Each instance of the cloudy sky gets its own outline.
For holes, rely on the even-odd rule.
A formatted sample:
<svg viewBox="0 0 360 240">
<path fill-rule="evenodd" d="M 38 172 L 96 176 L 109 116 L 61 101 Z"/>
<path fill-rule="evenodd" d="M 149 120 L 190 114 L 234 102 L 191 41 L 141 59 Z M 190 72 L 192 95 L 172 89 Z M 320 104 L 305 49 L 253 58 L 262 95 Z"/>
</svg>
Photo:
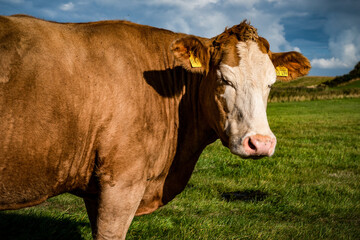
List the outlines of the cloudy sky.
<svg viewBox="0 0 360 240">
<path fill-rule="evenodd" d="M 309 58 L 313 67 L 309 75 L 318 76 L 330 76 L 341 75 L 350 71 L 360 59 L 360 0 L 354 0 L 57 0 L 0 0 L 0 15 L 8 15 L 21 13 L 32 15 L 43 19 L 62 22 L 76 22 L 93 21 L 109 19 L 123 19 L 143 24 L 164 28 L 178 32 L 183 32 L 205 37 L 212 37 L 222 32 L 226 26 L 230 27 L 239 23 L 244 19 L 250 20 L 251 24 L 257 28 L 260 35 L 268 39 L 272 51 L 299 51 Z"/>
</svg>

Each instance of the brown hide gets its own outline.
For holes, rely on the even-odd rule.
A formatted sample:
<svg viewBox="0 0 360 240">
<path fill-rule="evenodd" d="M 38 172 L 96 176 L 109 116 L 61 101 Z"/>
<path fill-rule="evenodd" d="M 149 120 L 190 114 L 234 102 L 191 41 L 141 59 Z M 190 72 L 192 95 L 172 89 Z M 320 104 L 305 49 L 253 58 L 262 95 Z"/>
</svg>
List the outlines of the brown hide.
<svg viewBox="0 0 360 240">
<path fill-rule="evenodd" d="M 168 202 L 185 187 L 198 157 L 205 146 L 215 140 L 214 132 L 208 128 L 198 109 L 197 95 L 200 75 L 187 72 L 182 67 L 176 67 L 174 59 L 169 49 L 172 42 L 183 35 L 126 22 L 114 21 L 84 24 L 64 24 L 52 23 L 24 16 L 0 18 L 1 64 L 2 82 L 0 86 L 1 93 L 0 140 L 1 152 L 0 161 L 0 209 L 12 209 L 37 204 L 47 198 L 64 192 L 73 191 L 79 194 L 96 193 L 99 189 L 88 187 L 99 185 L 93 183 L 89 184 L 90 180 L 112 185 L 119 176 L 130 182 L 137 178 L 146 178 L 148 183 L 138 214 L 149 213 L 162 205 L 163 185 L 173 159 L 175 159 L 171 170 L 174 180 L 167 180 L 164 202 Z"/>
</svg>

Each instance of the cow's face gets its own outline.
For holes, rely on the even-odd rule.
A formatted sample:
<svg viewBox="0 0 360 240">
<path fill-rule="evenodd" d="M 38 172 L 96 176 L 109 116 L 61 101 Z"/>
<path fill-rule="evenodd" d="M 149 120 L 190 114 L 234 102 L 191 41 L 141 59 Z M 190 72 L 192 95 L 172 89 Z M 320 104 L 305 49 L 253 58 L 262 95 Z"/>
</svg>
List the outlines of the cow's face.
<svg viewBox="0 0 360 240">
<path fill-rule="evenodd" d="M 253 41 L 238 41 L 235 46 L 236 52 L 231 51 L 222 53 L 223 57 L 216 68 L 216 81 L 215 102 L 222 118 L 218 120 L 217 130 L 220 134 L 221 138 L 228 146 L 232 153 L 245 157 L 250 156 L 271 156 L 274 152 L 276 143 L 276 139 L 269 126 L 266 114 L 267 99 L 270 91 L 271 86 L 275 83 L 276 79 L 275 69 L 268 54 L 261 51 L 258 44 Z M 237 60 L 228 64 L 225 60 L 230 57 L 225 55 L 237 54 L 229 58 Z"/>
<path fill-rule="evenodd" d="M 203 72 L 206 76 L 201 84 L 200 95 L 201 107 L 211 127 L 215 130 L 225 146 L 229 147 L 231 152 L 242 157 L 251 157 L 272 156 L 275 150 L 276 139 L 269 126 L 266 114 L 267 100 L 271 87 L 275 82 L 277 77 L 274 65 L 287 68 L 287 76 L 279 77 L 285 80 L 289 80 L 306 74 L 310 68 L 309 61 L 299 53 L 294 52 L 286 53 L 270 53 L 268 41 L 256 35 L 256 30 L 247 24 L 248 30 L 243 30 L 242 35 L 238 36 L 229 30 L 207 42 L 193 37 L 178 40 L 173 45 L 173 50 L 176 57 L 182 61 L 184 66 L 191 71 Z"/>
</svg>

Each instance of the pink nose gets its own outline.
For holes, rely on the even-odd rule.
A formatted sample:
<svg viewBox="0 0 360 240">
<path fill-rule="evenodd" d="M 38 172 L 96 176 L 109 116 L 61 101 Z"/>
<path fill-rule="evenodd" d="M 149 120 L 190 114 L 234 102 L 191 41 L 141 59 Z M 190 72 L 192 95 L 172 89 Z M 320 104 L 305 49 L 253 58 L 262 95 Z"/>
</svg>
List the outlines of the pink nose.
<svg viewBox="0 0 360 240">
<path fill-rule="evenodd" d="M 271 156 L 274 152 L 276 144 L 276 138 L 268 136 L 256 134 L 245 138 L 243 142 L 243 146 L 246 153 L 250 156 Z"/>
</svg>

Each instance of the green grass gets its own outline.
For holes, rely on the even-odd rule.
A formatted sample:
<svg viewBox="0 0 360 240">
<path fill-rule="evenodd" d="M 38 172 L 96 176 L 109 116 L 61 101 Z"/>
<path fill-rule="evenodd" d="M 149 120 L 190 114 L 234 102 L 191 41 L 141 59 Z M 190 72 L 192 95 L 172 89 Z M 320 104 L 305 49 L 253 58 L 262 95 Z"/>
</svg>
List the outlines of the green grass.
<svg viewBox="0 0 360 240">
<path fill-rule="evenodd" d="M 186 189 L 169 204 L 152 214 L 135 218 L 128 233 L 127 239 L 274 239 L 359 239 L 360 229 L 360 99 L 340 99 L 334 100 L 276 103 L 270 103 L 268 107 L 268 117 L 270 125 L 278 140 L 277 150 L 273 157 L 256 160 L 245 160 L 233 155 L 218 141 L 206 148 L 201 157 Z M 40 206 L 16 211 L 7 211 L 0 214 L 0 239 L 91 239 L 90 229 L 82 201 L 78 198 L 65 194 L 49 200 Z M 264 199 L 254 199 L 250 201 L 228 201 L 223 198 L 222 194 L 236 191 L 247 193 L 253 191 L 267 195 Z"/>
</svg>

